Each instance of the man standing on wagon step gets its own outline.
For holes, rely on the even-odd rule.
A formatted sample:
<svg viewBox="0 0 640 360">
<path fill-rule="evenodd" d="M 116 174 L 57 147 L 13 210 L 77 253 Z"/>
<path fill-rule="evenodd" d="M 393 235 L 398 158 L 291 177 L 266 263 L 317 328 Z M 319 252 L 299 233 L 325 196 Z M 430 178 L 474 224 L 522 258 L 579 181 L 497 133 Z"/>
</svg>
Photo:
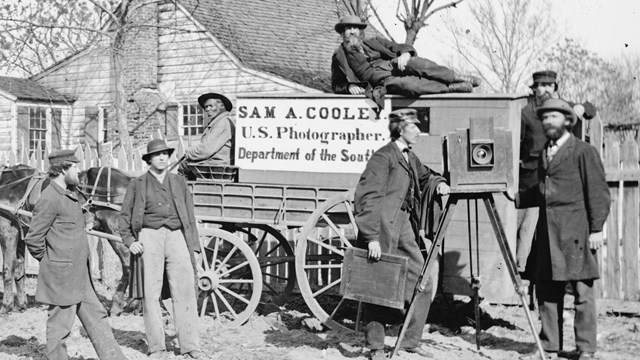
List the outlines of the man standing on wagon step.
<svg viewBox="0 0 640 360">
<path fill-rule="evenodd" d="M 160 358 L 165 356 L 166 349 L 164 329 L 159 301 L 163 284 L 163 277 L 166 269 L 173 306 L 175 325 L 181 353 L 186 356 L 197 359 L 205 357 L 200 350 L 195 281 L 196 253 L 200 253 L 199 242 L 192 196 L 183 177 L 168 172 L 169 159 L 174 149 L 167 146 L 164 140 L 156 139 L 149 142 L 147 146 L 147 153 L 141 157 L 150 165 L 148 172 L 130 182 L 121 209 L 119 223 L 119 231 L 124 243 L 128 246 L 132 254 L 141 254 L 143 262 L 143 275 L 144 287 L 143 314 L 148 344 L 149 357 Z"/>
<path fill-rule="evenodd" d="M 557 99 L 549 99 L 536 111 L 542 122 L 547 141 L 539 161 L 539 182 L 535 191 L 517 194 L 516 204 L 527 197 L 535 197 L 540 209 L 536 245 L 537 253 L 535 275 L 540 316 L 542 325 L 540 337 L 547 358 L 557 358 L 558 352 L 563 350 L 563 310 L 565 290 L 567 283 L 572 287 L 575 307 L 574 330 L 578 359 L 594 358 L 597 346 L 597 319 L 594 283 L 600 276 L 595 252 L 604 244 L 602 230 L 610 210 L 610 195 L 602 162 L 596 148 L 573 136 L 570 129 L 576 122 L 576 114 L 567 102 Z M 540 355 L 536 353 L 522 357 L 522 359 L 537 359 Z"/>
<path fill-rule="evenodd" d="M 46 329 L 47 346 L 46 355 L 49 360 L 67 360 L 68 356 L 65 341 L 69 337 L 76 315 L 82 323 L 100 360 L 115 360 L 126 359 L 115 339 L 107 319 L 107 313 L 97 296 L 91 280 L 89 261 L 89 246 L 85 231 L 85 218 L 75 193 L 68 190 L 79 184 L 77 160 L 72 150 L 59 150 L 49 155 L 50 166 L 48 173 L 51 181 L 49 186 L 45 188 L 35 207 L 29 231 L 24 240 L 32 256 L 40 262 L 37 288 L 35 297 L 37 301 L 49 305 Z"/>
<path fill-rule="evenodd" d="M 421 190 L 426 186 L 439 195 L 447 195 L 450 190 L 444 178 L 423 165 L 418 157 L 411 151 L 410 146 L 416 142 L 419 132 L 417 114 L 415 109 L 401 109 L 389 113 L 389 126 L 391 142 L 376 151 L 368 162 L 356 188 L 354 197 L 355 219 L 359 229 L 357 241 L 357 246 L 368 250 L 369 259 L 379 260 L 382 253 L 404 256 L 409 259 L 405 293 L 405 309 L 409 304 L 425 260 L 418 245 L 419 235 L 418 224 L 421 211 Z M 364 312 L 366 346 L 371 349 L 371 359 L 384 359 L 385 323 L 397 320 L 402 321 L 401 311 L 376 305 L 366 304 Z M 433 357 L 430 353 L 420 347 L 420 342 L 427 316 L 427 307 L 432 295 L 434 283 L 429 283 L 426 290 L 415 299 L 417 305 L 400 348 L 408 353 L 415 353 L 425 357 Z M 428 250 L 431 246 L 430 241 L 423 239 Z"/>
</svg>

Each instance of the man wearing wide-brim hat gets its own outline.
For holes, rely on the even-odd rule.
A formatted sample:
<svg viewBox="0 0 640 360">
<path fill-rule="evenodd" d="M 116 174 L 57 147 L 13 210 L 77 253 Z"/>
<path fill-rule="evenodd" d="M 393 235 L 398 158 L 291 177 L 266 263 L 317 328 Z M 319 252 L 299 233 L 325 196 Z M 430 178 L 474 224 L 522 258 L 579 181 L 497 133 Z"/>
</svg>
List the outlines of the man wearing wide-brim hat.
<svg viewBox="0 0 640 360">
<path fill-rule="evenodd" d="M 547 141 L 538 162 L 539 182 L 534 192 L 520 194 L 516 201 L 524 200 L 522 196 L 533 198 L 539 207 L 539 216 L 537 236 L 535 247 L 537 256 L 534 276 L 541 324 L 540 340 L 548 358 L 556 358 L 559 351 L 563 350 L 563 308 L 566 285 L 570 285 L 575 298 L 575 311 L 574 328 L 576 347 L 579 359 L 594 358 L 597 347 L 597 317 L 595 299 L 595 282 L 599 277 L 597 251 L 603 244 L 602 230 L 610 209 L 610 195 L 602 162 L 596 149 L 573 135 L 568 128 L 576 122 L 576 114 L 567 102 L 557 99 L 548 99 L 536 111 L 541 120 Z M 540 354 L 523 355 L 523 359 L 538 359 Z"/>
<path fill-rule="evenodd" d="M 375 152 L 369 160 L 360 178 L 354 194 L 355 220 L 359 228 L 356 246 L 367 250 L 369 258 L 378 261 L 383 253 L 407 257 L 408 261 L 405 290 L 406 304 L 410 302 L 424 263 L 424 258 L 419 247 L 419 219 L 422 212 L 422 190 L 427 188 L 429 194 L 447 195 L 450 189 L 444 178 L 424 165 L 409 147 L 415 143 L 420 132 L 416 109 L 400 109 L 389 113 L 389 128 L 391 141 Z M 385 359 L 385 324 L 392 322 L 402 322 L 402 312 L 378 305 L 366 304 L 364 312 L 365 330 L 365 345 L 371 350 L 370 359 Z M 431 280 L 427 284 L 427 288 L 416 297 L 416 310 L 412 315 L 406 334 L 400 345 L 401 350 L 427 357 L 433 356 L 420 345 L 427 315 L 427 309 L 437 286 L 437 279 L 427 274 Z M 430 241 L 423 239 L 426 244 Z"/>
<path fill-rule="evenodd" d="M 165 338 L 162 314 L 158 300 L 161 296 L 165 271 L 167 276 L 172 300 L 176 333 L 182 354 L 192 358 L 203 358 L 204 354 L 200 351 L 195 278 L 197 256 L 200 252 L 199 241 L 192 196 L 183 177 L 169 172 L 169 159 L 174 150 L 161 139 L 155 139 L 148 143 L 146 152 L 142 157 L 149 165 L 149 170 L 144 174 L 130 181 L 123 203 L 119 219 L 119 230 L 122 240 L 129 248 L 133 256 L 141 256 L 143 265 L 143 293 L 144 319 L 149 353 L 150 357 L 162 358 L 166 355 Z"/>
<path fill-rule="evenodd" d="M 48 174 L 51 181 L 49 186 L 45 188 L 36 204 L 28 232 L 24 240 L 32 256 L 40 262 L 37 288 L 35 296 L 36 301 L 49 305 L 46 329 L 46 359 L 68 359 L 65 341 L 69 336 L 76 316 L 80 319 L 100 359 L 113 360 L 126 359 L 114 337 L 107 319 L 107 313 L 97 296 L 92 284 L 90 266 L 89 245 L 85 230 L 85 218 L 74 189 L 78 184 L 78 160 L 74 150 L 59 150 L 51 153 L 48 158 L 50 164 Z"/>
<path fill-rule="evenodd" d="M 474 87 L 480 85 L 480 79 L 474 76 L 463 75 L 427 59 L 418 57 L 416 50 L 409 44 L 399 44 L 380 37 L 364 39 L 364 31 L 367 26 L 358 16 L 346 15 L 333 28 L 341 35 L 343 42 L 335 51 L 332 60 L 332 88 L 335 93 L 348 94 L 365 94 L 368 88 L 381 89 L 381 94 L 388 93 L 416 97 L 425 94 L 456 92 L 471 92 Z"/>
<path fill-rule="evenodd" d="M 203 165 L 228 165 L 232 163 L 233 159 L 233 146 L 232 141 L 234 134 L 234 124 L 230 112 L 233 107 L 232 102 L 224 95 L 217 93 L 205 93 L 198 98 L 199 105 L 204 109 L 205 123 L 201 138 L 197 144 L 188 148 L 185 153 L 185 160 L 189 163 L 197 163 Z M 186 171 L 184 165 L 181 171 Z"/>
<path fill-rule="evenodd" d="M 558 74 L 550 69 L 533 72 L 532 78 L 533 82 L 530 87 L 534 95 L 521 111 L 521 130 L 519 178 L 519 191 L 524 192 L 537 188 L 538 178 L 538 162 L 547 139 L 545 135 L 541 120 L 536 111 L 548 99 L 558 98 Z M 538 209 L 536 205 L 523 203 L 518 210 L 517 223 L 517 236 L 516 257 L 517 267 L 520 273 L 526 278 L 531 278 L 534 263 L 533 259 L 534 255 L 530 256 L 534 240 L 536 226 L 538 218 Z M 570 126 L 572 133 L 581 139 L 582 133 L 582 119 L 588 120 L 596 116 L 596 108 L 590 103 L 576 104 L 567 102 L 573 110 L 577 118 Z"/>
</svg>

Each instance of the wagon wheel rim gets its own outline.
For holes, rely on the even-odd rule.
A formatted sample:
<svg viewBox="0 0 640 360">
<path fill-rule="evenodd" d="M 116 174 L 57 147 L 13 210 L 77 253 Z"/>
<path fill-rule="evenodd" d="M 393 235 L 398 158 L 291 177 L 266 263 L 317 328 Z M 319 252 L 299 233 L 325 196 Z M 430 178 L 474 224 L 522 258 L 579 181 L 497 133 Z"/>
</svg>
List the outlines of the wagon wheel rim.
<svg viewBox="0 0 640 360">
<path fill-rule="evenodd" d="M 358 313 L 360 308 L 358 302 L 343 298 L 339 293 L 342 276 L 341 272 L 345 249 L 354 246 L 358 231 L 352 206 L 353 190 L 335 196 L 322 203 L 312 214 L 305 224 L 297 238 L 295 263 L 299 289 L 307 305 L 313 314 L 326 326 L 335 331 L 353 331 L 357 329 Z"/>
<path fill-rule="evenodd" d="M 266 224 L 233 224 L 229 225 L 223 225 L 225 229 L 237 231 L 246 234 L 248 238 L 247 242 L 258 259 L 261 269 L 263 277 L 263 292 L 262 301 L 273 303 L 277 305 L 284 305 L 290 298 L 296 284 L 296 277 L 294 259 L 294 252 L 290 243 L 284 235 L 276 229 Z M 273 239 L 277 241 L 273 244 Z"/>
<path fill-rule="evenodd" d="M 221 229 L 199 228 L 201 255 L 202 259 L 198 266 L 198 312 L 200 317 L 211 316 L 216 322 L 229 327 L 239 326 L 246 322 L 255 311 L 259 303 L 262 290 L 262 276 L 259 263 L 252 250 L 247 244 L 233 234 Z"/>
</svg>

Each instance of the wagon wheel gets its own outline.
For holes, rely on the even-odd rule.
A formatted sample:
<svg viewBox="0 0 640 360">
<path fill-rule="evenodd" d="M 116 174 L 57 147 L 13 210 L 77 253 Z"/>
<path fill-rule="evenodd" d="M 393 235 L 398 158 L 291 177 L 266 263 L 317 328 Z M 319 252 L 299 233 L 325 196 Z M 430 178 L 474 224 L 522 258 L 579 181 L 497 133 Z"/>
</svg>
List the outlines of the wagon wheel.
<svg viewBox="0 0 640 360">
<path fill-rule="evenodd" d="M 303 227 L 297 239 L 295 261 L 298 284 L 303 297 L 306 303 L 314 315 L 326 326 L 336 331 L 354 331 L 356 327 L 357 315 L 359 311 L 359 305 L 356 301 L 344 299 L 339 293 L 341 278 L 341 270 L 345 249 L 354 245 L 358 231 L 353 213 L 352 206 L 353 190 L 335 196 L 322 203 L 312 214 Z"/>
<path fill-rule="evenodd" d="M 289 242 L 281 232 L 271 226 L 264 224 L 239 224 L 235 223 L 223 225 L 223 229 L 232 232 L 240 232 L 246 234 L 247 238 L 247 242 L 257 257 L 262 271 L 264 290 L 262 296 L 262 302 L 271 302 L 282 306 L 290 297 L 295 286 L 296 279 L 293 249 Z"/>
<path fill-rule="evenodd" d="M 259 302 L 262 290 L 262 277 L 259 264 L 251 248 L 239 238 L 224 230 L 209 228 L 199 228 L 202 261 L 198 266 L 198 285 L 200 292 L 198 299 L 200 316 L 213 316 L 215 320 L 230 326 L 237 326 L 243 324 L 254 312 Z"/>
</svg>

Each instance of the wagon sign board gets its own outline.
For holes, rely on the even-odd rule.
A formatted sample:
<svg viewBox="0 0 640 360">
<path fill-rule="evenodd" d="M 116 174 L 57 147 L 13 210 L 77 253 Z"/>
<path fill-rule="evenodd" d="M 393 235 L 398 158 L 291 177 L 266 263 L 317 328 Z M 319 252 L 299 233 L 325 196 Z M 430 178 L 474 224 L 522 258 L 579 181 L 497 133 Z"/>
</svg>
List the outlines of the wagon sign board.
<svg viewBox="0 0 640 360">
<path fill-rule="evenodd" d="M 237 103 L 235 146 L 236 165 L 244 169 L 294 171 L 333 173 L 361 173 L 372 154 L 388 141 L 388 112 L 377 107 L 370 107 L 371 102 L 363 98 L 353 99 L 310 98 L 295 100 L 284 98 L 238 98 Z"/>
</svg>

